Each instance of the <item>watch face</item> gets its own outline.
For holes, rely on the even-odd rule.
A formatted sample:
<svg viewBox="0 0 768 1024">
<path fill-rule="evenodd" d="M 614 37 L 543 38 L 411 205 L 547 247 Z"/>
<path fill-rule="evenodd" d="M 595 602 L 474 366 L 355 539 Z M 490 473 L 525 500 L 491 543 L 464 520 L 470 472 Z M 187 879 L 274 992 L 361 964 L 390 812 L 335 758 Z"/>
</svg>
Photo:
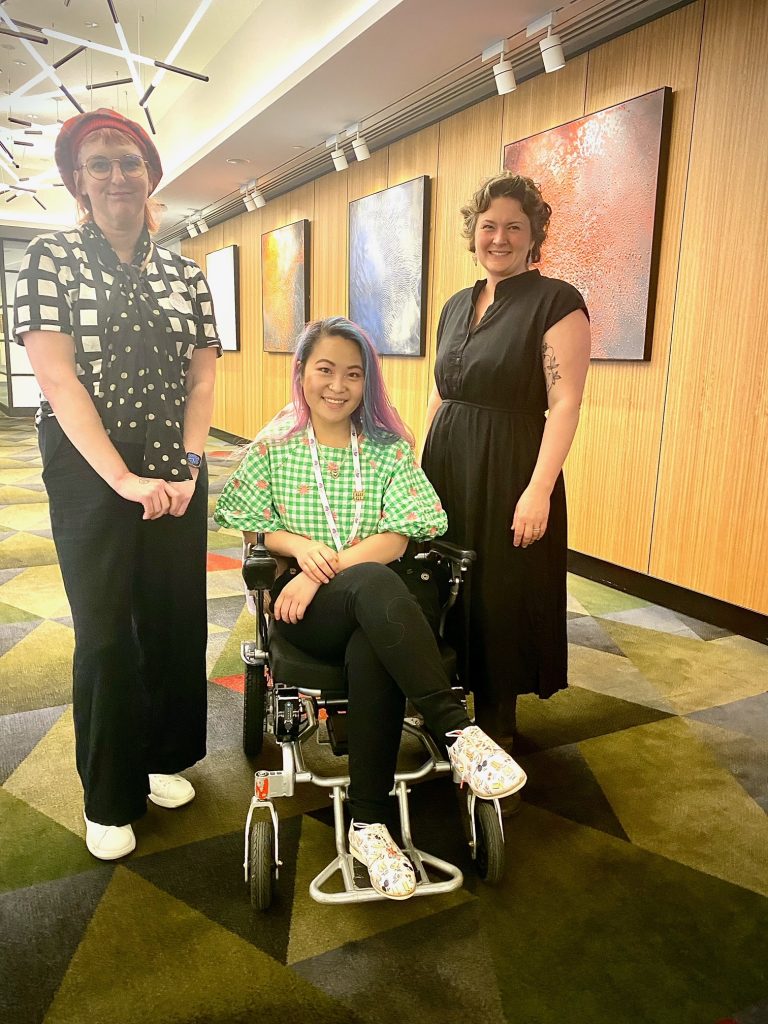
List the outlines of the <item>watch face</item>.
<svg viewBox="0 0 768 1024">
<path fill-rule="evenodd" d="M 201 457 L 195 453 L 188 452 L 190 453 L 186 453 L 186 458 L 189 465 L 195 468 L 200 467 L 202 461 Z"/>
</svg>

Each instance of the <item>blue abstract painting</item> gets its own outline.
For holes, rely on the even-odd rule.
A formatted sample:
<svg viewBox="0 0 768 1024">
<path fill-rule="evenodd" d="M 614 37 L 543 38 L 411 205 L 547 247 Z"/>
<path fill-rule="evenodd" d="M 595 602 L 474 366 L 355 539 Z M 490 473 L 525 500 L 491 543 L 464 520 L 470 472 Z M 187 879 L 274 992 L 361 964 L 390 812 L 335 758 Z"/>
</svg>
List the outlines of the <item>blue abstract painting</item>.
<svg viewBox="0 0 768 1024">
<path fill-rule="evenodd" d="M 429 178 L 423 176 L 349 203 L 349 317 L 366 329 L 381 355 L 421 356 L 425 354 L 427 259 L 429 212 L 428 190 Z"/>
</svg>

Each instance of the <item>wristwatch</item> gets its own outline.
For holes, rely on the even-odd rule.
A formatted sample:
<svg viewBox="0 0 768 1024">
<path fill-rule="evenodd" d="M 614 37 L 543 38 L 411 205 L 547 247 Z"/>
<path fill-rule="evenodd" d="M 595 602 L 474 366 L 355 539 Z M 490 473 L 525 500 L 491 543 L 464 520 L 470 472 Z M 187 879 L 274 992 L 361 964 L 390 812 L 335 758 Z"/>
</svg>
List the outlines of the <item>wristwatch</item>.
<svg viewBox="0 0 768 1024">
<path fill-rule="evenodd" d="M 202 461 L 202 457 L 198 454 L 191 452 L 186 452 L 186 461 L 190 467 L 199 469 L 201 465 Z"/>
</svg>

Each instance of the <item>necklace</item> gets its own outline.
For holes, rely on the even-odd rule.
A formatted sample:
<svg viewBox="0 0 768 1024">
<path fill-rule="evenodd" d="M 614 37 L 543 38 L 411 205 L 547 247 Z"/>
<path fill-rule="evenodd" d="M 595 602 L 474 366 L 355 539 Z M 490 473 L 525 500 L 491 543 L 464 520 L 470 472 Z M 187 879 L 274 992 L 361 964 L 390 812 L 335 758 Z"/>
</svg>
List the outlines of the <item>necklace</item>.
<svg viewBox="0 0 768 1024">
<path fill-rule="evenodd" d="M 354 518 L 351 531 L 346 542 L 342 542 L 334 516 L 330 507 L 320 465 L 315 433 L 310 419 L 307 424 L 307 433 L 312 462 L 318 493 L 327 523 L 337 551 L 341 551 L 355 539 L 362 520 L 365 492 L 363 486 L 357 433 L 354 424 L 350 423 L 350 434 L 354 473 L 354 488 L 352 496 L 355 507 Z M 336 478 L 340 470 L 337 465 Z"/>
<path fill-rule="evenodd" d="M 334 460 L 326 460 L 326 467 L 330 476 L 334 479 L 339 478 L 341 467 L 345 460 L 349 449 L 344 449 L 343 453 L 338 461 Z"/>
</svg>

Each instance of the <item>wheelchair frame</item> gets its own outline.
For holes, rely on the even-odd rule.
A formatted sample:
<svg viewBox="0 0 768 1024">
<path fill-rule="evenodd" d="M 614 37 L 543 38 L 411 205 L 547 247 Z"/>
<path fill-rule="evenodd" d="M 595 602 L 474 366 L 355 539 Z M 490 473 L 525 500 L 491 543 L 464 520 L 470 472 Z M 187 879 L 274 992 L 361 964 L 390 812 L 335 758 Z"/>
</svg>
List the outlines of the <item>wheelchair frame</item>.
<svg viewBox="0 0 768 1024">
<path fill-rule="evenodd" d="M 306 768 L 302 744 L 320 729 L 320 708 L 332 711 L 346 705 L 346 700 L 324 697 L 321 689 L 290 685 L 274 679 L 268 688 L 269 658 L 268 624 L 263 597 L 274 581 L 277 564 L 264 545 L 264 535 L 259 533 L 257 545 L 248 545 L 242 571 L 247 590 L 255 596 L 258 627 L 258 641 L 243 641 L 240 648 L 246 674 L 243 726 L 245 753 L 260 753 L 264 733 L 273 733 L 282 751 L 282 769 L 255 771 L 254 789 L 245 824 L 244 875 L 249 884 L 253 908 L 265 910 L 272 901 L 273 879 L 280 876 L 279 819 L 272 800 L 294 795 L 296 784 L 307 783 L 332 791 L 336 856 L 310 883 L 310 894 L 317 902 L 331 904 L 367 902 L 386 899 L 369 885 L 360 885 L 354 857 L 348 852 L 343 806 L 350 780 L 348 775 L 323 776 Z M 396 773 L 391 795 L 397 797 L 404 851 L 412 862 L 418 879 L 414 896 L 433 895 L 453 891 L 463 885 L 463 875 L 459 867 L 416 848 L 412 839 L 408 785 L 434 774 L 454 774 L 452 766 L 417 718 L 405 718 L 402 731 L 419 740 L 427 757 L 417 769 Z M 499 800 L 479 800 L 467 789 L 467 810 L 470 828 L 470 850 L 480 876 L 492 883 L 500 880 L 504 864 L 504 839 Z M 440 631 L 442 636 L 447 614 L 456 601 L 462 584 L 466 584 L 475 554 L 443 541 L 432 541 L 429 550 L 416 558 L 447 560 L 450 566 L 449 595 L 442 609 Z M 337 871 L 342 875 L 343 891 L 329 892 L 323 888 Z M 259 721 L 251 721 L 254 684 L 256 688 L 256 711 L 262 715 L 261 733 L 252 744 Z M 431 881 L 427 867 L 445 877 Z M 260 809 L 269 811 L 268 819 L 258 815 Z"/>
</svg>

